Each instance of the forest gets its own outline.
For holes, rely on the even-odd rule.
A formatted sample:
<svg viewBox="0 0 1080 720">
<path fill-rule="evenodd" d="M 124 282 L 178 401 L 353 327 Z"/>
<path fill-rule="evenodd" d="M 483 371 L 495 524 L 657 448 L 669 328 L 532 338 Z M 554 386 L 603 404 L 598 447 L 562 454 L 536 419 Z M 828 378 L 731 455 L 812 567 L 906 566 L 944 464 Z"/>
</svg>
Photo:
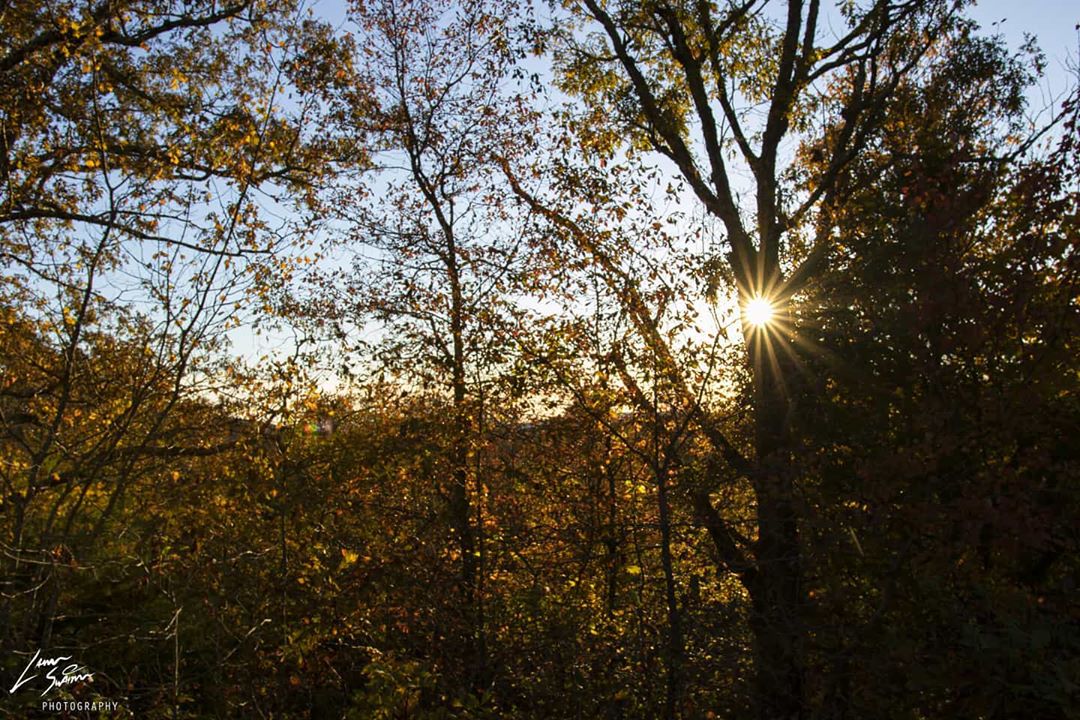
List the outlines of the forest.
<svg viewBox="0 0 1080 720">
<path fill-rule="evenodd" d="M 1080 43 L 1064 63 L 976 18 L 971 0 L 0 0 L 0 718 L 467 720 L 1059 720 L 1080 719 Z M 1040 93 L 1053 71 L 1067 86 Z M 1052 20 L 1080 30 L 1080 13 Z"/>
</svg>

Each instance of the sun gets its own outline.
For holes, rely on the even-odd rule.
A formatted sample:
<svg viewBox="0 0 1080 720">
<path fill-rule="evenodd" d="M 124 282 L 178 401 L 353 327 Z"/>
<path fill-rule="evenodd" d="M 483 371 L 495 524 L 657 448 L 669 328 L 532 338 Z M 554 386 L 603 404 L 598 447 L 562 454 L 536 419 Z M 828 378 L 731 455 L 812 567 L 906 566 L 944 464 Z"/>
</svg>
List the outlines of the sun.
<svg viewBox="0 0 1080 720">
<path fill-rule="evenodd" d="M 768 300 L 761 296 L 757 296 L 748 301 L 744 307 L 744 317 L 749 324 L 758 328 L 762 328 L 771 322 L 775 312 L 773 306 Z"/>
</svg>

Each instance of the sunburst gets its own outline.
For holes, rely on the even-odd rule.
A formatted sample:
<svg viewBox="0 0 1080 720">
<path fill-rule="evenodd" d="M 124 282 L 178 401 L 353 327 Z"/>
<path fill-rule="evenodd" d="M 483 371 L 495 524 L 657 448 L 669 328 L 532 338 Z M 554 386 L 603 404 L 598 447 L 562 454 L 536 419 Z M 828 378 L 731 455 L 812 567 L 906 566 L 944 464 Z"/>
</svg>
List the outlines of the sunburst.
<svg viewBox="0 0 1080 720">
<path fill-rule="evenodd" d="M 762 296 L 756 296 L 745 303 L 743 310 L 744 317 L 747 323 L 755 328 L 762 329 L 768 325 L 773 321 L 775 314 L 775 309 L 772 303 L 766 298 Z"/>
</svg>

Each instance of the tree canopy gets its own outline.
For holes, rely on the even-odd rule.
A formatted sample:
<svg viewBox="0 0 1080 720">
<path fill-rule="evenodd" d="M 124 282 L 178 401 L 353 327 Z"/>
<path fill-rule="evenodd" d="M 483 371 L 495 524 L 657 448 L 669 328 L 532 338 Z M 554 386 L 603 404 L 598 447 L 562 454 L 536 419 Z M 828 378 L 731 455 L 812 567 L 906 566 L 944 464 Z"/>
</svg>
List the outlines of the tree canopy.
<svg viewBox="0 0 1080 720">
<path fill-rule="evenodd" d="M 170 718 L 892 718 L 1076 718 L 1080 700 L 1078 373 L 1080 190 L 1080 86 L 1074 59 L 1068 89 L 1039 108 L 1030 99 L 1048 64 L 1033 37 L 1017 47 L 975 23 L 967 3 L 942 0 L 563 0 L 358 0 L 326 7 L 285 0 L 48 2 L 0 5 L 0 638 L 6 714 Z"/>
</svg>

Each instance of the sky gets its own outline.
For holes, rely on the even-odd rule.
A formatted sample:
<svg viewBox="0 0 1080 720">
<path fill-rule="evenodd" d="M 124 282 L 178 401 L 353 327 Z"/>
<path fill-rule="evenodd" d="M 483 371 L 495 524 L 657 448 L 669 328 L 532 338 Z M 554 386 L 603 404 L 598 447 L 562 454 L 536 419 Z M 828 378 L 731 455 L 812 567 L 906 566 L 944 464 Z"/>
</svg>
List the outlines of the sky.
<svg viewBox="0 0 1080 720">
<path fill-rule="evenodd" d="M 1069 55 L 1076 60 L 1078 34 L 1075 25 L 1080 22 L 1080 4 L 1073 0 L 1028 0 L 1022 3 L 1015 0 L 980 0 L 970 14 L 986 27 L 997 21 L 1003 21 L 999 27 L 1011 44 L 1016 44 L 1026 32 L 1035 35 L 1051 61 L 1055 58 L 1061 63 Z"/>
<path fill-rule="evenodd" d="M 1066 62 L 1070 57 L 1074 68 L 1078 60 L 1078 44 L 1080 40 L 1076 27 L 1080 20 L 1080 2 L 1076 0 L 979 0 L 966 12 L 988 30 L 992 30 L 1003 35 L 1011 47 L 1016 48 L 1022 44 L 1026 32 L 1034 35 L 1048 58 L 1047 77 L 1052 87 L 1060 91 L 1067 83 Z M 345 17 L 346 0 L 312 0 L 311 5 L 317 15 L 336 23 Z M 544 0 L 539 0 L 538 4 L 545 4 Z"/>
<path fill-rule="evenodd" d="M 1028 92 L 1029 112 L 1045 121 L 1048 116 L 1039 112 L 1055 105 L 1067 90 L 1080 63 L 1080 1 L 1071 0 L 981 0 L 967 10 L 967 14 L 978 22 L 985 33 L 1002 35 L 1010 49 L 1019 49 L 1028 34 L 1033 35 L 1046 57 L 1046 70 L 1042 81 Z M 254 335 L 249 328 L 243 328 L 233 334 L 234 352 L 253 360 L 265 353 L 276 354 L 291 345 L 290 339 L 274 332 L 261 336 Z M 337 24 L 343 20 L 346 2 L 342 0 L 313 0 L 311 6 L 316 15 Z"/>
<path fill-rule="evenodd" d="M 1038 91 L 1028 95 L 1033 110 L 1047 104 L 1067 89 L 1069 82 L 1069 65 L 1075 71 L 1080 62 L 1080 32 L 1076 29 L 1080 19 L 1080 3 L 1076 0 L 983 0 L 969 11 L 969 15 L 978 21 L 985 30 L 993 30 L 1002 35 L 1011 48 L 1018 48 L 1024 41 L 1025 34 L 1033 34 L 1047 58 L 1046 73 Z"/>
</svg>

